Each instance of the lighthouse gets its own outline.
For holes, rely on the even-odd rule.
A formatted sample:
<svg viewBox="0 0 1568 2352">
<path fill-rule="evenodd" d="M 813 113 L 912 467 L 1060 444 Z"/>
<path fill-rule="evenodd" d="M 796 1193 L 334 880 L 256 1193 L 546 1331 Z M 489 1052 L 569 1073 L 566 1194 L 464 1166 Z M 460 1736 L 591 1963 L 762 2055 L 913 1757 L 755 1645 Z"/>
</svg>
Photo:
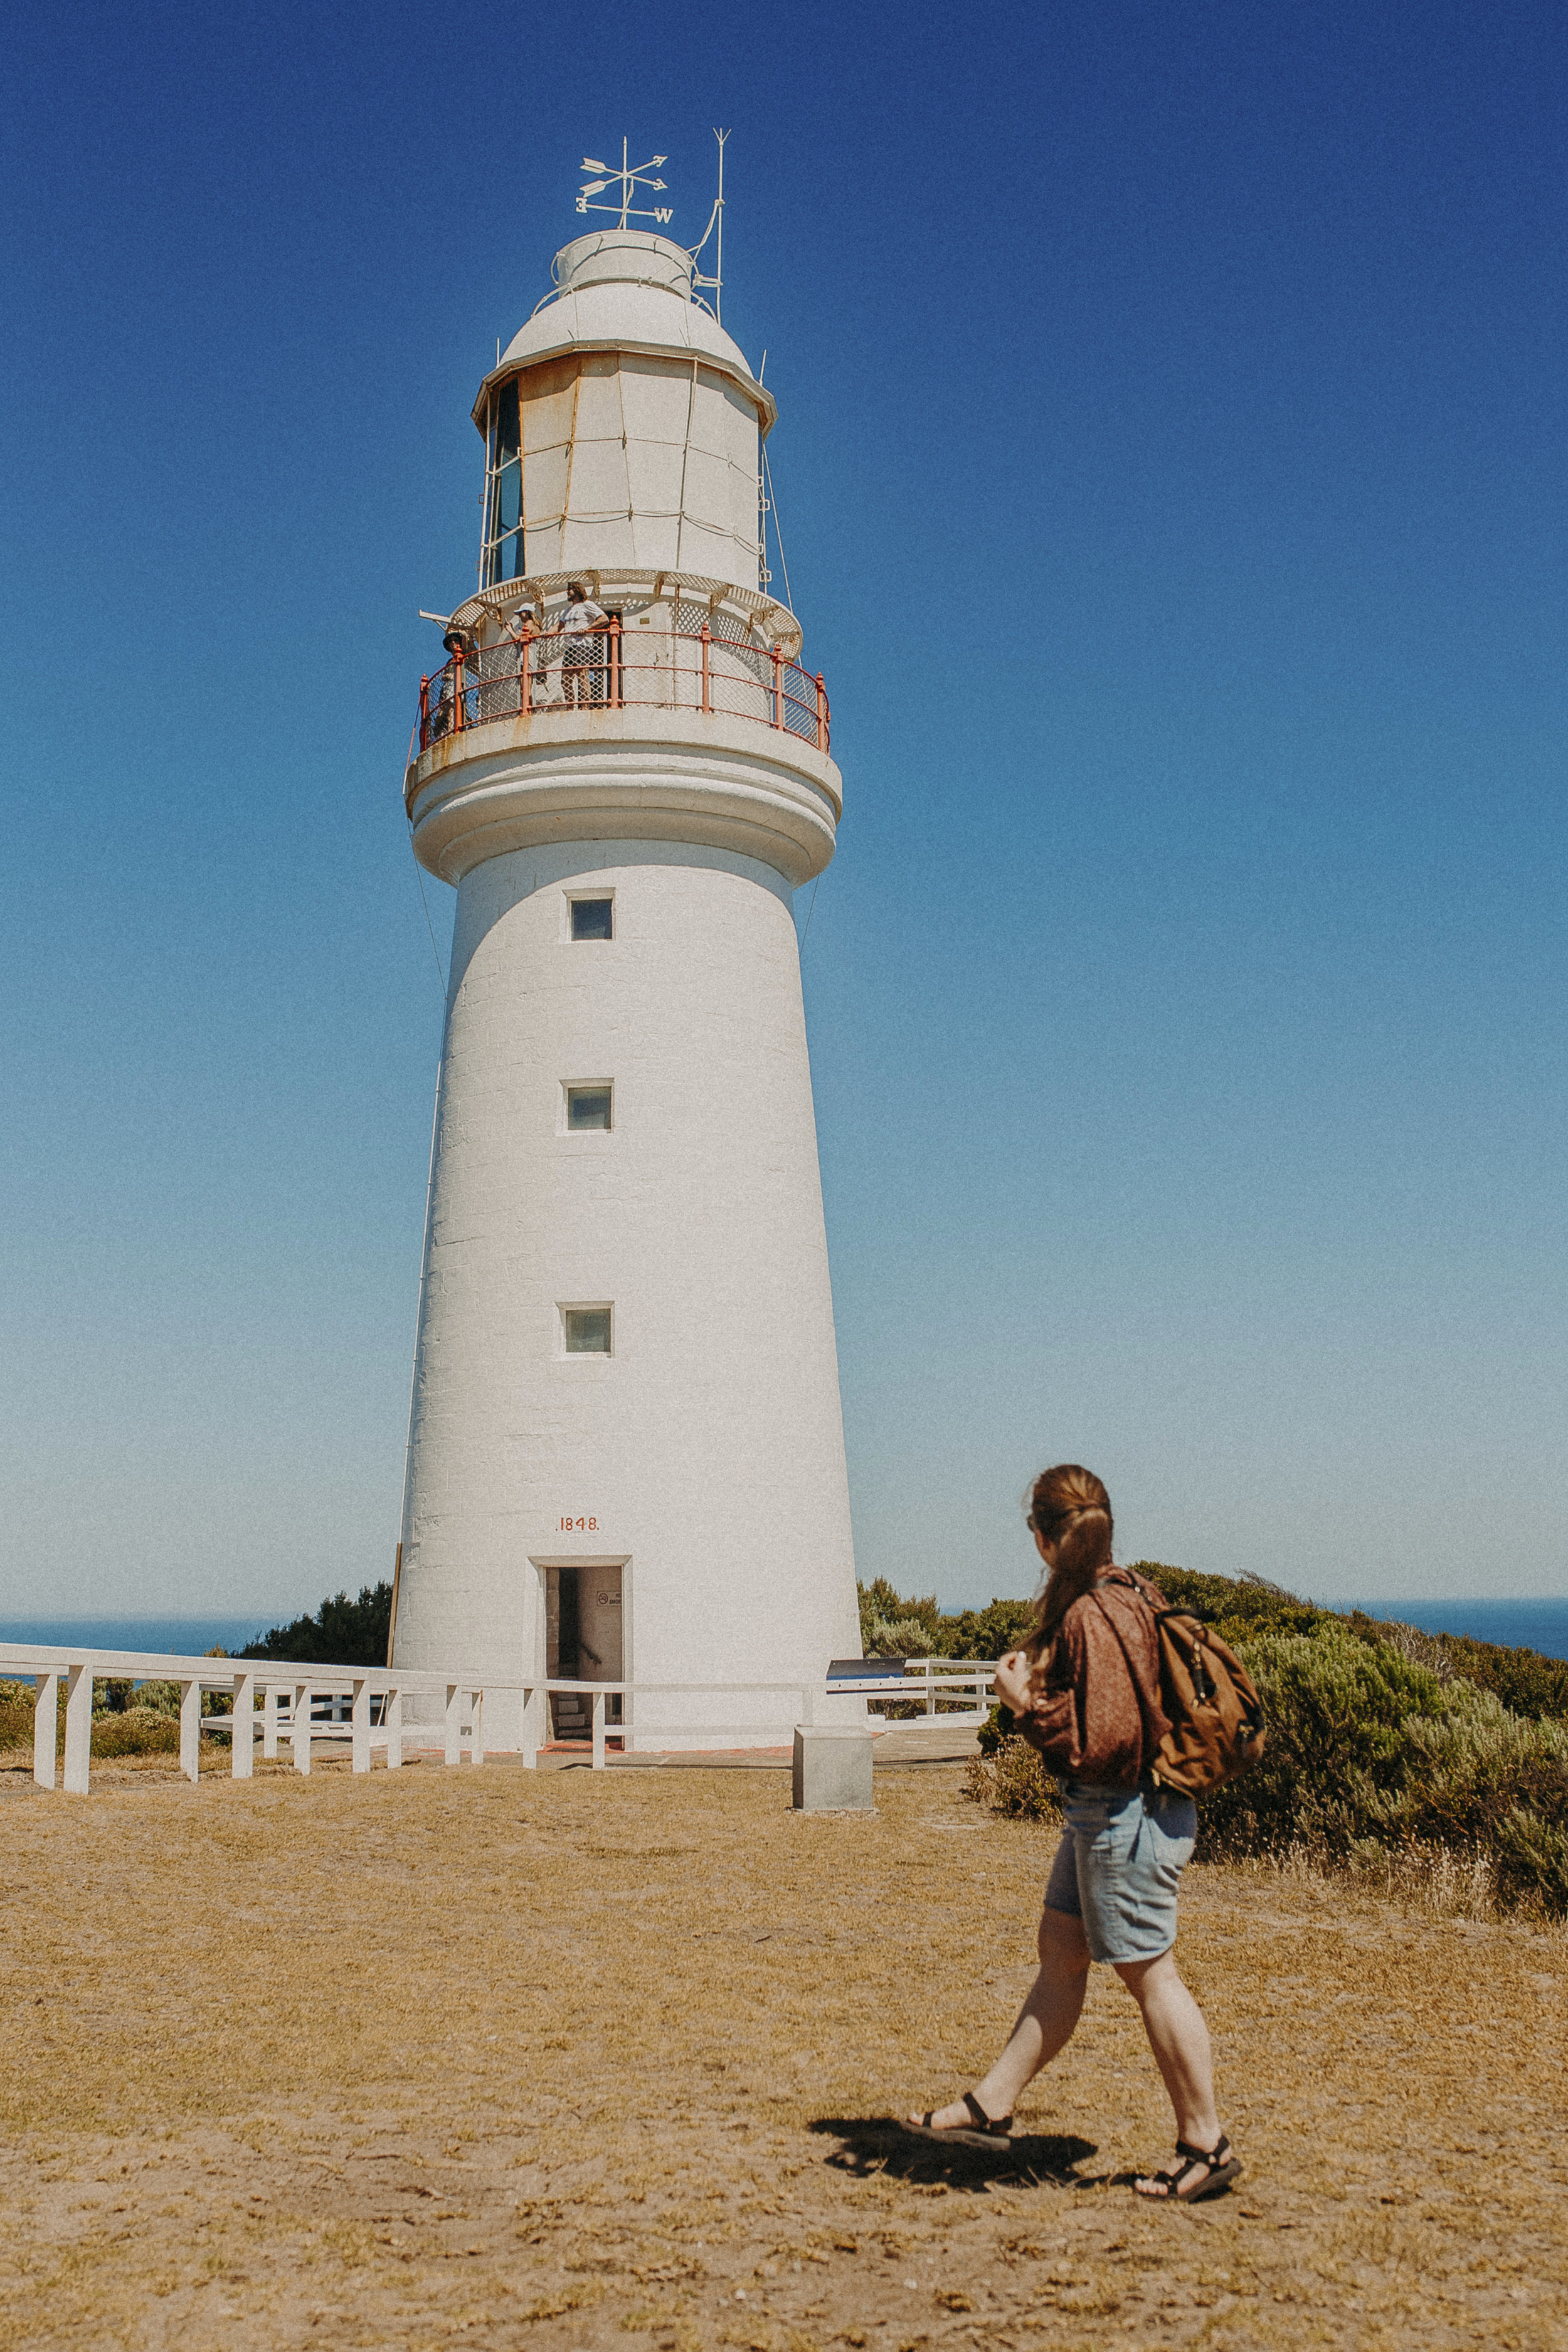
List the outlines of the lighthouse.
<svg viewBox="0 0 1568 2352">
<path fill-rule="evenodd" d="M 774 402 L 706 301 L 694 253 L 637 220 L 638 173 L 627 169 L 585 189 L 577 209 L 615 215 L 556 253 L 550 289 L 480 384 L 472 415 L 486 453 L 479 590 L 450 616 L 446 665 L 425 681 L 405 794 L 416 856 L 458 894 L 422 1270 L 393 1664 L 640 1685 L 606 1712 L 628 1748 L 771 1745 L 789 1738 L 799 1693 L 733 1693 L 735 1684 L 820 1684 L 831 1657 L 860 1649 L 831 1291 L 793 896 L 831 860 L 843 799 L 824 679 L 802 663 L 802 629 L 765 567 L 762 451 Z M 556 1738 L 584 1728 L 585 1711 L 569 1693 L 551 1701 Z M 487 1744 L 517 1745 L 521 1723 L 487 1702 Z"/>
</svg>

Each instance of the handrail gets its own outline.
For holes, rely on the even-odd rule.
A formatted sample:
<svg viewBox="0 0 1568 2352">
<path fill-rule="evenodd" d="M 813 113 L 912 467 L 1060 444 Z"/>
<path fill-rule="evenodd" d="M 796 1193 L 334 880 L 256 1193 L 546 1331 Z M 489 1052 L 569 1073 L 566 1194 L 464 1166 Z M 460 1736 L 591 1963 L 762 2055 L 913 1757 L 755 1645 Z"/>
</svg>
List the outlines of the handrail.
<svg viewBox="0 0 1568 2352">
<path fill-rule="evenodd" d="M 541 631 L 531 621 L 491 645 L 469 647 L 421 680 L 416 740 L 420 754 L 451 736 L 501 719 L 634 708 L 680 709 L 698 715 L 749 718 L 829 753 L 831 724 L 826 681 L 784 655 L 781 646 L 765 646 L 717 635 L 708 623 L 696 632 L 655 627 L 646 636 L 627 630 L 614 614 L 603 630 L 570 635 L 558 629 Z"/>
<path fill-rule="evenodd" d="M 457 1766 L 466 1745 L 474 1766 L 484 1759 L 483 1711 L 486 1696 L 521 1696 L 523 1702 L 522 1763 L 535 1765 L 547 1698 L 552 1693 L 592 1694 L 594 1768 L 605 1767 L 605 1699 L 661 1696 L 752 1697 L 789 1695 L 800 1702 L 797 1721 L 810 1725 L 824 1697 L 901 1695 L 888 1676 L 830 1685 L 822 1677 L 766 1682 L 602 1681 L 467 1670 L 326 1667 L 317 1663 L 113 1651 L 89 1646 L 0 1643 L 0 1678 L 35 1680 L 34 1779 L 44 1789 L 57 1787 L 58 1692 L 63 1676 L 66 1699 L 63 1786 L 69 1794 L 89 1791 L 93 1684 L 104 1680 L 175 1680 L 181 1685 L 181 1770 L 193 1781 L 198 1778 L 203 1691 L 227 1691 L 236 1703 L 230 1718 L 233 1777 L 253 1776 L 256 1732 L 261 1731 L 264 1758 L 274 1758 L 286 1723 L 297 1771 L 309 1774 L 312 1737 L 342 1735 L 312 1721 L 310 1699 L 348 1696 L 353 1771 L 370 1770 L 372 1745 L 385 1746 L 390 1769 L 404 1762 L 403 1700 L 416 1695 L 441 1699 L 444 1761 Z M 927 1717 L 935 1717 L 938 1688 L 973 1688 L 976 1708 L 941 1718 L 952 1728 L 984 1720 L 994 1666 L 981 1662 L 936 1673 L 937 1661 L 909 1660 L 905 1675 L 909 1697 L 925 1696 Z M 756 1730 L 754 1723 L 691 1726 L 700 1736 Z M 372 1700 L 382 1701 L 380 1724 L 373 1722 Z"/>
</svg>

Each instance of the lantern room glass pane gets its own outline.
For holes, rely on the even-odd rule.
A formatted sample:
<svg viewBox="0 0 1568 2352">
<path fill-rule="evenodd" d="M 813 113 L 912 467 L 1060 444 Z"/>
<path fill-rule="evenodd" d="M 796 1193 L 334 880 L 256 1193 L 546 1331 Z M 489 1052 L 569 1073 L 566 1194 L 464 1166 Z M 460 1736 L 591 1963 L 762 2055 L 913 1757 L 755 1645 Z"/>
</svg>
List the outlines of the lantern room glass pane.
<svg viewBox="0 0 1568 2352">
<path fill-rule="evenodd" d="M 525 568 L 521 503 L 522 473 L 518 382 L 514 379 L 496 394 L 492 410 L 485 560 L 485 585 L 523 577 Z"/>
</svg>

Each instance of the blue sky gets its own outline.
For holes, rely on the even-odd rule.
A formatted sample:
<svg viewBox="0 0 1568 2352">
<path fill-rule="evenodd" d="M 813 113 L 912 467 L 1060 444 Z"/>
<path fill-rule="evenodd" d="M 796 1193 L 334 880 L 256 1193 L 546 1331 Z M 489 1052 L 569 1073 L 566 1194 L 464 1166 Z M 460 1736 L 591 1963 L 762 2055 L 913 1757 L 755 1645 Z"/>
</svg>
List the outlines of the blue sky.
<svg viewBox="0 0 1568 2352">
<path fill-rule="evenodd" d="M 848 811 L 804 953 L 860 1569 L 959 1602 L 1029 1584 L 1017 1497 L 1044 1461 L 1087 1459 L 1111 1486 L 1124 1554 L 1265 1575 L 1324 1596 L 1568 1591 L 1563 1227 L 1564 18 L 1550 6 L 1065 6 L 532 11 L 504 5 L 32 10 L 8 36 L 0 611 L 6 644 L 5 1097 L 0 1613 L 289 1610 L 388 1571 L 396 1531 L 440 986 L 398 798 L 426 625 L 473 583 L 481 450 L 467 415 L 480 375 L 544 290 L 585 152 L 666 151 L 679 236 L 707 220 L 714 122 L 731 125 L 725 318 L 780 402 L 771 454 L 795 603 L 831 691 Z M 443 960 L 452 897 L 426 886 Z"/>
</svg>

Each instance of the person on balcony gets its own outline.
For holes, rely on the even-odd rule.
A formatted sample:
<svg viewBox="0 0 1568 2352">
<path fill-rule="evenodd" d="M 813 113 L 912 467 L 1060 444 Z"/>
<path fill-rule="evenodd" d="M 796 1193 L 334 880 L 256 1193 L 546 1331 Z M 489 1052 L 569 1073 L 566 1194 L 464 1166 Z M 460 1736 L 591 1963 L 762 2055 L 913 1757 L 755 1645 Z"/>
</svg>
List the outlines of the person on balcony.
<svg viewBox="0 0 1568 2352">
<path fill-rule="evenodd" d="M 463 696 L 467 681 L 465 665 L 470 647 L 467 634 L 458 627 L 450 627 L 443 637 L 443 646 L 451 658 L 441 673 L 437 708 L 433 716 L 431 730 L 432 740 L 443 738 L 463 723 Z"/>
<path fill-rule="evenodd" d="M 567 707 L 604 703 L 604 657 L 601 633 L 608 627 L 609 615 L 588 597 L 585 584 L 574 579 L 568 585 L 568 602 L 558 625 L 564 641 L 562 661 L 563 695 Z"/>
</svg>

